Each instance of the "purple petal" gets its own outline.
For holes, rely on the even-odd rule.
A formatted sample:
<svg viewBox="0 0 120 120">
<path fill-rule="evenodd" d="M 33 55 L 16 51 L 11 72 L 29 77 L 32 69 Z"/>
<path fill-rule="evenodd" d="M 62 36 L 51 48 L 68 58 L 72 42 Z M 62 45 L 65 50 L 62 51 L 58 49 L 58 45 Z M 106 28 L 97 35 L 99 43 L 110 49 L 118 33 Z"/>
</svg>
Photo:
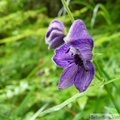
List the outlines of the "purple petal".
<svg viewBox="0 0 120 120">
<path fill-rule="evenodd" d="M 54 39 L 59 36 L 64 36 L 64 34 L 60 31 L 56 30 L 52 30 L 48 38 L 46 38 L 46 43 L 48 44 Z M 62 40 L 63 42 L 63 39 Z"/>
<path fill-rule="evenodd" d="M 94 76 L 94 72 L 95 72 L 94 66 L 91 62 L 87 62 L 88 70 L 89 71 L 85 71 L 84 66 L 81 67 L 75 78 L 74 84 L 79 91 L 82 92 L 86 90 L 90 84 Z"/>
<path fill-rule="evenodd" d="M 72 46 L 80 51 L 80 56 L 83 61 L 90 61 L 91 60 L 93 55 L 92 56 L 91 46 L 85 42 L 81 43 L 80 41 L 76 41 L 72 43 Z"/>
<path fill-rule="evenodd" d="M 80 40 L 87 42 L 89 43 L 87 44 L 91 44 L 91 47 L 93 45 L 93 41 L 87 30 L 85 25 L 83 21 L 81 20 L 75 20 L 73 24 L 71 26 L 67 36 L 64 38 L 65 43 L 71 43 L 77 40 L 82 41 Z"/>
<path fill-rule="evenodd" d="M 50 49 L 55 49 L 60 46 L 64 43 L 63 38 L 65 36 L 62 35 L 60 36 L 55 37 L 50 43 L 49 46 Z"/>
<path fill-rule="evenodd" d="M 46 38 L 48 38 L 50 34 L 53 30 L 57 30 L 63 32 L 64 34 L 64 25 L 61 21 L 57 20 L 53 20 L 50 24 L 48 28 L 47 35 L 46 33 Z"/>
<path fill-rule="evenodd" d="M 48 28 L 48 31 L 47 31 L 45 39 L 47 44 L 48 44 L 50 49 L 54 49 L 58 47 L 64 43 L 63 39 L 64 35 L 64 27 L 63 23 L 58 20 L 55 20 L 51 22 Z"/>
<path fill-rule="evenodd" d="M 73 63 L 74 64 L 72 64 L 65 69 L 62 74 L 60 80 L 58 88 L 60 89 L 64 89 L 69 87 L 73 85 L 75 76 L 77 74 L 78 70 L 78 66 L 77 65 Z"/>
<path fill-rule="evenodd" d="M 67 53 L 69 51 L 70 47 L 69 45 L 64 44 L 64 45 L 57 49 L 56 49 L 55 53 L 56 52 L 53 58 L 53 61 L 60 67 L 64 68 L 68 66 L 69 66 L 70 63 L 67 61 L 74 61 L 74 59 L 71 55 Z"/>
</svg>

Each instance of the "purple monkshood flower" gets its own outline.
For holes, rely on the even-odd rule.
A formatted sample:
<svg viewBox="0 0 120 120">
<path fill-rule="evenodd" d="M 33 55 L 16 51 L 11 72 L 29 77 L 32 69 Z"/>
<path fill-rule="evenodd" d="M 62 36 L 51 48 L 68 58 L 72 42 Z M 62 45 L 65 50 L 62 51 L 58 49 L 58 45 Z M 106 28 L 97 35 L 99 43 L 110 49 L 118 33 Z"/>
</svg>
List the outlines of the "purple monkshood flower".
<svg viewBox="0 0 120 120">
<path fill-rule="evenodd" d="M 75 20 L 73 24 L 72 24 L 68 33 L 66 37 L 64 38 L 65 44 L 58 48 L 55 52 L 55 56 L 53 57 L 53 61 L 60 67 L 64 68 L 64 70 L 60 78 L 60 80 L 58 88 L 60 89 L 64 89 L 69 87 L 73 85 L 81 92 L 85 91 L 87 89 L 91 82 L 94 77 L 95 69 L 93 63 L 90 61 L 92 58 L 93 41 L 88 32 L 83 21 L 81 20 Z"/>
<path fill-rule="evenodd" d="M 47 31 L 45 39 L 47 44 L 48 44 L 50 49 L 55 49 L 64 43 L 63 39 L 64 37 L 64 26 L 62 22 L 58 20 L 53 20 L 50 24 Z"/>
</svg>

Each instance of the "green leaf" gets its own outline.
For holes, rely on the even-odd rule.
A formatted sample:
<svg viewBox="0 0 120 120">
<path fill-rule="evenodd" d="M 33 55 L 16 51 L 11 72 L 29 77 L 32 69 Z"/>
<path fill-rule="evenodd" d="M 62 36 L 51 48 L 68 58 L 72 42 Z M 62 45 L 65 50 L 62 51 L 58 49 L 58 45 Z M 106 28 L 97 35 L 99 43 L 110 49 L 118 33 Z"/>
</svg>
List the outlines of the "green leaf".
<svg viewBox="0 0 120 120">
<path fill-rule="evenodd" d="M 90 93 L 95 89 L 99 87 L 100 87 L 100 83 L 99 85 L 89 87 L 87 90 L 87 91 L 80 93 L 78 93 L 73 96 L 62 103 L 53 107 L 46 110 L 40 113 L 39 116 L 47 114 L 53 112 L 57 111 L 61 109 L 65 106 L 72 102 L 81 97 L 86 96 Z"/>
<path fill-rule="evenodd" d="M 38 116 L 48 105 L 49 104 L 47 104 L 43 105 L 33 116 L 29 119 L 31 120 L 35 120 Z"/>
<path fill-rule="evenodd" d="M 15 112 L 14 115 L 15 117 L 21 113 L 25 106 L 28 102 L 29 99 L 34 91 L 36 87 L 37 86 L 34 86 L 27 95 L 22 102 Z"/>
<path fill-rule="evenodd" d="M 108 11 L 105 7 L 105 6 L 100 3 L 98 3 L 95 7 L 93 12 L 93 16 L 91 20 L 91 26 L 93 29 L 93 25 L 94 26 L 97 15 L 99 7 L 102 11 L 103 12 L 100 12 L 105 19 L 108 24 L 111 25 L 112 23 L 111 18 L 110 20 L 110 15 Z"/>
</svg>

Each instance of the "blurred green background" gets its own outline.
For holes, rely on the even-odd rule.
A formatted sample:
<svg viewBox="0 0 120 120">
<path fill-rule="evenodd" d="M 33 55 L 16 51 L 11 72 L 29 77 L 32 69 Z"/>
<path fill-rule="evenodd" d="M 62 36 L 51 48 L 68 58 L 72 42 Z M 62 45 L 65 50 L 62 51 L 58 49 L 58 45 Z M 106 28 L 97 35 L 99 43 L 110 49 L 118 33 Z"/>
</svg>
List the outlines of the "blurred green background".
<svg viewBox="0 0 120 120">
<path fill-rule="evenodd" d="M 94 51 L 93 52 L 94 56 L 93 61 L 97 61 L 105 75 L 102 78 L 98 73 L 96 68 L 96 75 L 93 81 L 90 86 L 91 92 L 84 92 L 80 97 L 78 92 L 74 86 L 64 90 L 60 91 L 58 89 L 58 84 L 61 73 L 63 69 L 59 68 L 53 63 L 52 58 L 54 54 L 54 50 L 48 50 L 48 47 L 45 43 L 45 35 L 49 24 L 52 20 L 56 18 L 61 20 L 66 26 L 65 31 L 67 33 L 71 24 L 72 24 L 70 19 L 63 8 L 61 0 L 0 0 L 0 120 L 86 120 L 90 119 L 90 114 L 93 113 L 117 113 L 117 112 L 111 100 L 104 87 L 104 80 L 109 81 L 109 91 L 114 97 L 114 102 L 118 103 L 119 108 L 120 94 L 120 84 L 119 80 L 120 76 L 120 0 L 70 0 L 69 7 L 75 19 L 83 19 L 89 32 L 93 38 L 95 43 Z M 101 81 L 98 80 L 98 76 L 101 77 Z M 76 93 L 78 97 L 75 100 Z M 96 85 L 100 85 L 99 86 L 95 88 Z"/>
</svg>

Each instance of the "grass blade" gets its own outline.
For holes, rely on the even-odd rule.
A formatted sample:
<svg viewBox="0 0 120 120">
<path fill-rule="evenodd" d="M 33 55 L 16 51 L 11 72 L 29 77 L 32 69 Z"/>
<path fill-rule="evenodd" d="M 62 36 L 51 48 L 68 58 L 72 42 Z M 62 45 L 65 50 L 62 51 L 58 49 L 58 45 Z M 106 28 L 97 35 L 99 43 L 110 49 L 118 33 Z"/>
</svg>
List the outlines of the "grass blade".
<svg viewBox="0 0 120 120">
<path fill-rule="evenodd" d="M 92 92 L 94 89 L 99 87 L 100 85 L 101 84 L 98 85 L 89 87 L 87 91 L 80 93 L 78 93 L 73 96 L 62 103 L 53 107 L 46 110 L 40 113 L 39 116 L 47 114 L 53 112 L 57 111 L 61 109 L 65 106 L 74 101 L 78 98 L 85 96 Z"/>
</svg>

